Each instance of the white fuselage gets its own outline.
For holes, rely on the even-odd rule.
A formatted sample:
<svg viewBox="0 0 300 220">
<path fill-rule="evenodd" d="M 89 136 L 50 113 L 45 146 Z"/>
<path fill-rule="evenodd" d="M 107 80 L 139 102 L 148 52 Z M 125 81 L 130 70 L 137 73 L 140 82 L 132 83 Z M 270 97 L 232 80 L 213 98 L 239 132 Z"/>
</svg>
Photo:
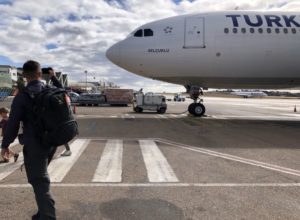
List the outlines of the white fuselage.
<svg viewBox="0 0 300 220">
<path fill-rule="evenodd" d="M 129 71 L 139 75 L 185 86 L 197 86 L 215 88 L 250 88 L 255 89 L 300 87 L 300 12 L 261 12 L 235 11 L 233 12 L 221 12 L 197 14 L 174 17 L 146 24 L 138 28 L 124 40 L 112 46 L 107 52 L 107 57 L 115 64 Z"/>
</svg>

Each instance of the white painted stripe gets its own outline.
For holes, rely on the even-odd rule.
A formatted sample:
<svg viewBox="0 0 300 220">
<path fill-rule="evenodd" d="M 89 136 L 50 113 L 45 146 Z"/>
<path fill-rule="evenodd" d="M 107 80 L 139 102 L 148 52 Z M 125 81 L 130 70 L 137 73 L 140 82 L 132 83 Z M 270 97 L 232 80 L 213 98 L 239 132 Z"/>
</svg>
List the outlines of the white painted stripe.
<svg viewBox="0 0 300 220">
<path fill-rule="evenodd" d="M 204 118 L 202 117 L 198 118 L 201 119 L 218 119 L 216 120 L 223 119 L 221 120 L 228 119 L 236 119 L 253 120 L 266 120 L 283 121 L 299 121 L 300 119 L 297 117 L 279 116 L 235 116 L 223 115 L 219 115 L 217 116 L 213 116 Z"/>
<path fill-rule="evenodd" d="M 244 158 L 236 156 L 218 152 L 205 149 L 201 148 L 194 148 L 196 147 L 180 144 L 180 145 L 169 141 L 165 141 L 160 139 L 156 139 L 156 141 L 167 144 L 171 145 L 184 149 L 209 155 L 216 157 L 225 159 L 238 162 L 255 166 L 275 171 L 282 172 L 280 173 L 290 174 L 296 176 L 300 176 L 300 170 L 297 170 L 279 166 L 277 165 L 267 163 L 249 159 Z"/>
<path fill-rule="evenodd" d="M 73 183 L 53 183 L 52 182 L 51 187 L 54 187 L 81 188 L 84 187 L 204 187 L 212 187 L 229 188 L 258 187 L 280 187 L 284 188 L 289 187 L 300 187 L 300 183 Z M 0 188 L 31 188 L 31 185 L 27 184 L 0 184 Z"/>
<path fill-rule="evenodd" d="M 76 115 L 76 118 L 93 119 L 91 118 L 117 118 L 120 116 L 114 115 Z"/>
<path fill-rule="evenodd" d="M 174 172 L 164 156 L 156 144 L 153 140 L 139 140 L 139 142 L 143 157 L 147 171 L 149 181 L 152 182 L 178 182 L 178 180 Z"/>
<path fill-rule="evenodd" d="M 277 110 L 283 110 L 281 111 L 291 110 L 292 112 L 293 108 L 294 107 L 285 106 L 287 107 L 280 107 L 266 106 L 261 106 L 260 108 L 268 109 Z"/>
<path fill-rule="evenodd" d="M 100 160 L 93 178 L 92 182 L 121 182 L 122 180 L 122 167 L 123 145 L 123 141 L 121 140 L 108 140 L 105 147 Z"/>
<path fill-rule="evenodd" d="M 1 166 L 1 170 L 3 169 L 5 170 L 1 171 L 0 176 L 0 181 L 2 180 L 11 174 L 15 171 L 20 168 L 23 163 L 24 159 L 23 157 L 23 153 L 21 152 L 20 151 L 18 161 L 16 163 L 12 162 L 7 163 L 3 164 L 0 164 L 4 166 Z"/>
<path fill-rule="evenodd" d="M 123 120 L 124 119 L 135 119 L 135 116 L 134 115 L 126 114 L 121 116 Z"/>
<path fill-rule="evenodd" d="M 20 141 L 16 140 L 12 143 L 11 143 L 9 147 L 13 147 L 19 144 L 19 142 Z M 0 167 L 4 167 L 9 166 L 9 162 L 8 164 L 6 163 L 2 163 L 1 165 L 0 163 Z M 20 160 L 20 153 L 19 155 L 19 159 L 17 160 Z M 0 140 L 0 144 L 2 141 L 3 140 Z M 2 157 L 1 158 L 2 160 Z M 22 159 L 23 161 L 23 158 Z"/>
<path fill-rule="evenodd" d="M 161 114 L 157 115 L 158 117 L 164 119 L 168 118 L 168 116 L 164 115 L 159 115 Z"/>
<path fill-rule="evenodd" d="M 66 175 L 74 164 L 76 162 L 87 146 L 89 144 L 90 140 L 86 139 L 76 139 L 73 143 L 69 144 L 72 151 L 72 155 L 68 157 L 59 157 L 51 162 L 48 168 L 49 175 L 52 182 L 61 182 Z"/>
<path fill-rule="evenodd" d="M 287 116 L 296 117 L 300 117 L 300 114 L 296 113 L 293 113 L 289 114 L 282 114 L 280 115 Z"/>
</svg>

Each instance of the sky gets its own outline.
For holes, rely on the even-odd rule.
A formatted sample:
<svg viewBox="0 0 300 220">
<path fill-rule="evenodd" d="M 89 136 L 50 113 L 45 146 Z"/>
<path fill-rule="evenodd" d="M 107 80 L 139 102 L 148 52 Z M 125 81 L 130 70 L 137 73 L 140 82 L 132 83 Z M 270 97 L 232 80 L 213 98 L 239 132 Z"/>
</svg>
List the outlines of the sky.
<svg viewBox="0 0 300 220">
<path fill-rule="evenodd" d="M 184 14 L 208 11 L 233 10 L 237 8 L 241 10 L 287 10 L 300 11 L 300 0 L 181 0 L 154 0 L 150 1 L 140 0 L 27 0 L 0 0 L 0 63 L 20 67 L 27 60 L 31 59 L 39 61 L 44 66 L 53 66 L 55 70 L 67 73 L 72 81 L 85 81 L 84 71 L 88 71 L 88 81 L 95 81 L 103 80 L 112 81 L 124 88 L 144 89 L 144 91 L 163 92 L 179 92 L 184 91 L 184 87 L 144 78 L 121 69 L 108 61 L 105 55 L 106 50 L 116 42 L 125 38 L 131 31 L 144 24 L 159 19 Z"/>
</svg>

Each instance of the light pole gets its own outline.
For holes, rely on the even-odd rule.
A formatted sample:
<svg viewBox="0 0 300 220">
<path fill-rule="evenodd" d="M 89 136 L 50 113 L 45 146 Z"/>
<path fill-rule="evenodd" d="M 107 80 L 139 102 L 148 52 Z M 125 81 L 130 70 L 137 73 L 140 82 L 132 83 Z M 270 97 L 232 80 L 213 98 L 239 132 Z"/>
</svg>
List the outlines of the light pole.
<svg viewBox="0 0 300 220">
<path fill-rule="evenodd" d="M 86 70 L 84 71 L 86 75 L 86 93 L 87 91 L 87 77 L 88 71 Z"/>
</svg>

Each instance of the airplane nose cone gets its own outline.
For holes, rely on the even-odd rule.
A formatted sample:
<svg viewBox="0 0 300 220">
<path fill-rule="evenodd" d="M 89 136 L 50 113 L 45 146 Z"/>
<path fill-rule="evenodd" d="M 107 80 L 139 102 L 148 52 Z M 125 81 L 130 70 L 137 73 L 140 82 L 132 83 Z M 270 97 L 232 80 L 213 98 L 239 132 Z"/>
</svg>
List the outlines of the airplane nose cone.
<svg viewBox="0 0 300 220">
<path fill-rule="evenodd" d="M 114 45 L 109 48 L 106 52 L 106 57 L 112 62 L 117 65 L 121 64 L 120 63 L 120 47 L 118 43 Z"/>
</svg>

